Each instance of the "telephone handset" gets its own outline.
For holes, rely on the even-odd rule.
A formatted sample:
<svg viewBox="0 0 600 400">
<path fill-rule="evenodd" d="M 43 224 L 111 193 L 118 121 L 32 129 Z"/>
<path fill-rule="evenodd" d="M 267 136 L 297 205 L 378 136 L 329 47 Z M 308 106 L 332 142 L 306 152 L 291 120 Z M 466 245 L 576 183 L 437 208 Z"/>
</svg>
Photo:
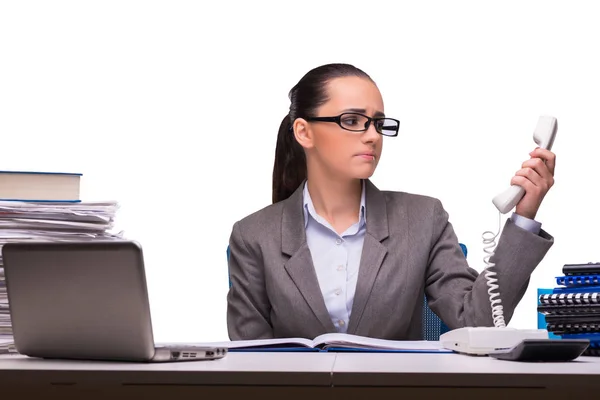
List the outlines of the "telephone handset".
<svg viewBox="0 0 600 400">
<path fill-rule="evenodd" d="M 487 282 L 489 298 L 491 304 L 494 327 L 465 327 L 452 330 L 441 335 L 440 340 L 443 347 L 457 352 L 474 355 L 489 355 L 518 345 L 526 340 L 537 340 L 548 346 L 553 346 L 557 344 L 548 338 L 548 331 L 541 329 L 533 329 L 525 330 L 506 327 L 504 319 L 500 296 L 495 290 L 499 289 L 497 275 L 493 268 L 496 264 L 491 262 L 496 244 L 495 240 L 500 233 L 501 214 L 505 214 L 514 208 L 525 194 L 524 189 L 517 185 L 513 185 L 493 198 L 493 203 L 499 211 L 499 232 L 495 234 L 489 231 L 483 233 L 484 252 L 488 255 L 483 259 L 486 265 L 484 271 Z M 542 148 L 551 150 L 557 131 L 557 119 L 550 116 L 541 116 L 539 120 L 533 135 L 534 141 Z"/>
<path fill-rule="evenodd" d="M 552 148 L 557 131 L 557 122 L 556 118 L 549 116 L 541 116 L 539 120 L 533 135 L 534 142 L 541 148 L 549 150 Z M 505 214 L 514 208 L 524 196 L 525 192 L 523 188 L 517 185 L 513 185 L 493 198 L 492 202 L 501 213 Z"/>
<path fill-rule="evenodd" d="M 495 234 L 489 231 L 483 233 L 484 252 L 487 254 L 484 258 L 485 268 L 485 276 L 487 280 L 489 298 L 491 303 L 494 326 L 504 328 L 505 324 L 500 296 L 495 290 L 499 289 L 496 277 L 497 273 L 491 269 L 496 265 L 490 260 L 493 255 L 496 244 L 495 240 L 500 233 L 500 224 L 501 216 L 499 213 L 499 232 Z M 551 116 L 540 116 L 532 137 L 537 145 L 550 151 L 553 146 L 557 131 L 557 119 Z M 501 214 L 505 214 L 514 208 L 522 198 L 525 193 L 524 189 L 517 185 L 512 185 L 508 189 L 494 197 L 492 201 Z"/>
</svg>

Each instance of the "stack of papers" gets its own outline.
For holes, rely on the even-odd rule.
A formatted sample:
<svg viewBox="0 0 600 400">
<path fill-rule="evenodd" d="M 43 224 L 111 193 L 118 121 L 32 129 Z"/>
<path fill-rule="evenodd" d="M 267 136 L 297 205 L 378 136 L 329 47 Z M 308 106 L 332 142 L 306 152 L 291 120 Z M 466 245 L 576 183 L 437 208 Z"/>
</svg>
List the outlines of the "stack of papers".
<svg viewBox="0 0 600 400">
<path fill-rule="evenodd" d="M 5 282 L 1 248 L 4 244 L 12 242 L 37 241 L 77 241 L 122 239 L 122 233 L 113 233 L 115 215 L 119 207 L 118 202 L 80 202 L 76 203 L 0 201 L 0 353 L 8 351 L 12 348 L 12 327 Z"/>
<path fill-rule="evenodd" d="M 12 341 L 12 336 L 8 336 L 12 334 L 12 333 L 6 289 L 5 281 L 4 276 L 4 270 L 0 265 L 0 354 L 3 353 L 4 347 L 4 343 L 8 341 Z"/>
<path fill-rule="evenodd" d="M 113 227 L 114 219 L 119 205 L 115 202 L 88 202 L 68 203 L 46 202 L 39 203 L 31 202 L 0 201 L 0 229 L 39 229 L 43 230 L 47 228 L 65 230 L 90 231 L 104 231 Z"/>
<path fill-rule="evenodd" d="M 15 351 L 14 345 L 12 336 L 8 335 L 0 335 L 0 354 L 13 353 L 17 352 Z"/>
</svg>

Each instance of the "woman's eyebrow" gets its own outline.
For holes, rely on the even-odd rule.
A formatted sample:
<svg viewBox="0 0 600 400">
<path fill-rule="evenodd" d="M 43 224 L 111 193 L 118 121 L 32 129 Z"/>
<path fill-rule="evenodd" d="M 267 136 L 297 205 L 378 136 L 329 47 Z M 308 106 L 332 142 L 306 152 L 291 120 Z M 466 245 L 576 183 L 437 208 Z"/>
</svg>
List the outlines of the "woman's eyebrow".
<svg viewBox="0 0 600 400">
<path fill-rule="evenodd" d="M 359 113 L 366 114 L 366 109 L 356 108 L 351 108 L 343 110 L 343 112 L 355 112 Z M 378 111 L 373 115 L 376 117 L 385 117 L 385 115 L 383 112 L 379 111 Z"/>
</svg>

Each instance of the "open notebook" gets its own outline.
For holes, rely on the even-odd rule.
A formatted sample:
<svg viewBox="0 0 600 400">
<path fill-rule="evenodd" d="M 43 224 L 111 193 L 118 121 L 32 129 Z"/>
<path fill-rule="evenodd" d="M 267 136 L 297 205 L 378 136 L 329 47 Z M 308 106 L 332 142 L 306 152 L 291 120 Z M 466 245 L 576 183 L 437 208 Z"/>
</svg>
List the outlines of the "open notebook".
<svg viewBox="0 0 600 400">
<path fill-rule="evenodd" d="M 312 340 L 303 338 L 284 338 L 253 340 L 244 340 L 220 342 L 212 342 L 193 344 L 204 346 L 217 346 L 227 347 L 230 352 L 253 351 L 305 351 L 338 352 L 422 352 L 451 353 L 442 347 L 439 341 L 397 341 L 371 338 L 362 336 L 340 333 L 329 333 L 318 336 Z"/>
</svg>

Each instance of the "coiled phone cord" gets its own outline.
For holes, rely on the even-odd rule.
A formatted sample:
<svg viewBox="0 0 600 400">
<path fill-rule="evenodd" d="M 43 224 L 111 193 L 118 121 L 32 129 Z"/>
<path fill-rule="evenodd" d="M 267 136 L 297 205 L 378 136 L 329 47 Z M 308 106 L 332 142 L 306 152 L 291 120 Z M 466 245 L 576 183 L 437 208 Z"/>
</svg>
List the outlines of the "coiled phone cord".
<svg viewBox="0 0 600 400">
<path fill-rule="evenodd" d="M 492 315 L 495 327 L 501 328 L 506 327 L 503 314 L 503 307 L 501 304 L 500 294 L 494 291 L 499 290 L 497 274 L 493 269 L 496 264 L 490 261 L 495 253 L 496 239 L 500 233 L 501 225 L 501 214 L 499 211 L 499 220 L 498 233 L 495 234 L 490 231 L 483 232 L 482 236 L 484 247 L 484 251 L 486 255 L 483 259 L 486 265 L 485 270 L 485 278 L 487 279 L 488 291 L 490 301 L 492 309 Z"/>
</svg>

